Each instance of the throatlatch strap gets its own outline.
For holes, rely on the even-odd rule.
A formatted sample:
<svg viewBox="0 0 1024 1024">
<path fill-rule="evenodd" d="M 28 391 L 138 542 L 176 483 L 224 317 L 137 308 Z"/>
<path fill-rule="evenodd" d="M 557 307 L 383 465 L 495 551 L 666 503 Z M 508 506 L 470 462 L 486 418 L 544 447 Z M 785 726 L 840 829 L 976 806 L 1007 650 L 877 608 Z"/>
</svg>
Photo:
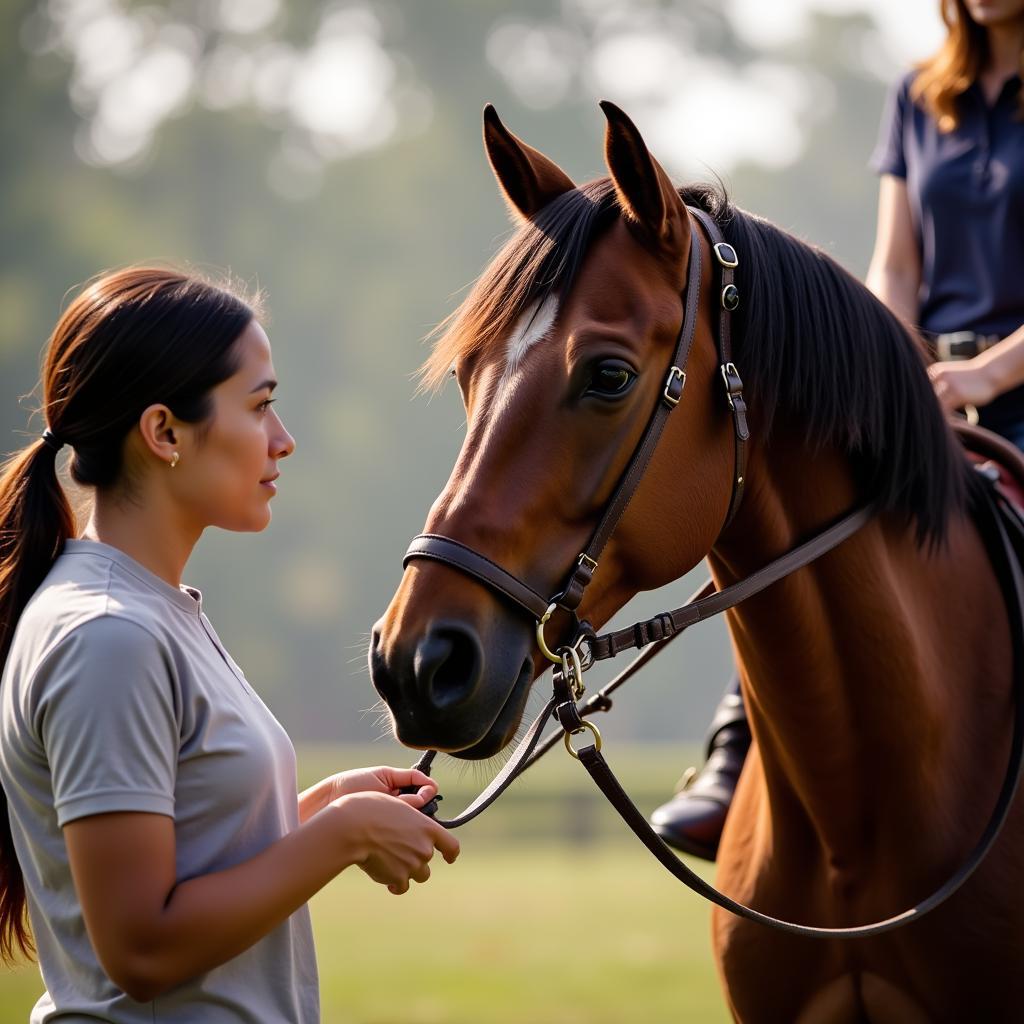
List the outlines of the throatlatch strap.
<svg viewBox="0 0 1024 1024">
<path fill-rule="evenodd" d="M 716 259 L 720 268 L 719 321 L 717 336 L 720 370 L 725 387 L 726 398 L 734 420 L 734 464 L 733 487 L 727 512 L 722 529 L 729 525 L 741 504 L 745 484 L 746 466 L 746 443 L 749 439 L 749 428 L 746 417 L 747 409 L 743 395 L 743 383 L 733 359 L 731 337 L 731 313 L 737 309 L 742 297 L 734 282 L 734 272 L 739 262 L 735 248 L 727 242 L 717 224 L 709 214 L 699 208 L 688 207 L 690 214 L 699 220 L 708 236 Z"/>
<path fill-rule="evenodd" d="M 661 613 L 653 618 L 603 635 L 585 638 L 581 646 L 581 657 L 585 654 L 593 661 L 608 659 L 627 649 L 638 648 L 668 639 L 692 625 L 729 609 L 797 570 L 809 564 L 837 546 L 863 527 L 874 515 L 873 505 L 864 505 L 848 514 L 830 527 L 736 583 L 710 594 L 704 594 L 671 611 Z"/>
</svg>

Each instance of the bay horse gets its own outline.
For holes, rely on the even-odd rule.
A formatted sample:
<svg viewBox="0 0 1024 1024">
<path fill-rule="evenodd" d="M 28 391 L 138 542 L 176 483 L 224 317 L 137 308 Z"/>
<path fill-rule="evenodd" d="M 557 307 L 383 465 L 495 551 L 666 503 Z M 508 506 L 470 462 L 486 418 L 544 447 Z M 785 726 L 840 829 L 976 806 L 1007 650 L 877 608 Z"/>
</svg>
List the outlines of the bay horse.
<svg viewBox="0 0 1024 1024">
<path fill-rule="evenodd" d="M 932 394 L 920 341 L 858 282 L 825 254 L 736 207 L 712 185 L 675 188 L 625 113 L 605 102 L 607 177 L 578 186 L 554 162 L 510 133 L 490 106 L 484 114 L 485 152 L 519 227 L 442 329 L 423 373 L 426 386 L 454 375 L 467 410 L 467 433 L 449 480 L 429 511 L 425 528 L 479 553 L 542 594 L 550 594 L 577 560 L 619 483 L 667 379 L 689 292 L 696 288 L 696 330 L 660 442 L 594 569 L 578 614 L 599 627 L 638 592 L 666 585 L 706 558 L 720 588 L 741 580 L 865 499 L 878 513 L 839 547 L 726 613 L 754 738 L 718 853 L 718 884 L 730 895 L 767 913 L 836 928 L 888 916 L 932 892 L 962 863 L 985 826 L 1005 772 L 1011 739 L 1013 639 L 999 582 L 971 513 L 974 476 Z M 997 843 L 969 881 L 947 903 L 904 928 L 871 938 L 814 940 L 775 932 L 713 908 L 713 951 L 730 1010 L 737 1021 L 813 1024 L 1009 1021 L 1024 1017 L 1024 816 L 1016 799 Z M 402 743 L 474 760 L 500 752 L 516 734 L 533 681 L 547 668 L 533 625 L 500 593 L 441 561 L 411 560 L 393 600 L 373 630 L 369 668 Z M 695 210 L 708 216 L 737 255 L 733 353 L 749 407 L 745 465 L 737 468 L 736 428 L 715 341 L 721 302 L 710 243 L 693 225 Z M 703 260 L 690 288 L 691 234 Z"/>
</svg>

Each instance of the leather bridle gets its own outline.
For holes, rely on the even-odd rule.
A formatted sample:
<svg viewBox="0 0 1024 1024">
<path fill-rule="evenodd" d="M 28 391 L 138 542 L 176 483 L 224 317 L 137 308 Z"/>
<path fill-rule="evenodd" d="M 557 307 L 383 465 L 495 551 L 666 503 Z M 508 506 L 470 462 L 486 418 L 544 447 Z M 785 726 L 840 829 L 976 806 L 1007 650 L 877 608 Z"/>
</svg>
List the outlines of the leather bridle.
<svg viewBox="0 0 1024 1024">
<path fill-rule="evenodd" d="M 687 604 L 634 625 L 599 636 L 575 615 L 605 546 L 640 483 L 670 415 L 684 392 L 687 364 L 696 329 L 702 273 L 702 250 L 697 223 L 705 230 L 720 271 L 719 314 L 716 336 L 720 372 L 734 427 L 734 469 L 731 495 L 722 530 L 731 522 L 743 498 L 749 435 L 742 381 L 731 353 L 731 314 L 740 302 L 732 274 L 739 262 L 735 248 L 727 242 L 712 217 L 698 208 L 687 207 L 692 227 L 683 319 L 665 382 L 650 420 L 584 551 L 578 557 L 564 586 L 549 600 L 485 555 L 454 539 L 436 534 L 421 534 L 412 540 L 402 565 L 418 559 L 437 561 L 464 573 L 519 607 L 536 621 L 538 648 L 555 665 L 552 695 L 499 775 L 459 817 L 439 822 L 449 828 L 461 826 L 481 813 L 524 771 L 557 742 L 557 732 L 540 743 L 543 726 L 551 715 L 559 721 L 565 746 L 585 767 L 630 828 L 673 875 L 711 902 L 742 917 L 791 934 L 821 938 L 857 938 L 881 934 L 918 919 L 954 893 L 978 867 L 1000 832 L 1017 789 L 1024 757 L 1024 582 L 1009 531 L 1024 551 L 1024 523 L 993 494 L 978 513 L 988 517 L 987 535 L 995 538 L 1011 569 L 1003 589 L 1011 615 L 1015 679 L 1015 720 L 1007 775 L 988 826 L 964 865 L 942 887 L 925 900 L 901 914 L 863 926 L 831 928 L 802 925 L 765 915 L 720 893 L 688 868 L 652 829 L 619 784 L 601 753 L 601 734 L 586 716 L 611 708 L 610 694 L 688 626 L 723 612 L 832 550 L 867 523 L 875 515 L 871 503 L 856 508 L 811 538 L 737 583 L 718 591 L 709 579 Z M 624 650 L 649 646 L 628 668 L 582 705 L 583 674 L 596 661 L 612 658 Z M 545 639 L 544 627 L 558 608 L 571 613 L 575 635 L 552 651 Z M 576 751 L 571 736 L 591 731 L 594 742 Z M 415 767 L 427 772 L 436 752 L 428 750 Z M 434 815 L 438 807 L 433 801 L 423 810 Z"/>
<path fill-rule="evenodd" d="M 637 446 L 584 550 L 580 553 L 563 587 L 548 601 L 520 579 L 480 553 L 459 542 L 437 534 L 421 534 L 414 538 L 405 555 L 403 566 L 415 559 L 432 559 L 452 566 L 513 601 L 539 622 L 538 639 L 543 654 L 556 664 L 562 665 L 563 657 L 552 652 L 544 639 L 543 626 L 559 607 L 574 616 L 598 565 L 600 556 L 642 479 L 669 417 L 680 401 L 686 382 L 686 369 L 696 330 L 702 277 L 702 252 L 697 225 L 698 221 L 708 234 L 720 271 L 720 314 L 717 335 L 720 372 L 734 425 L 734 469 L 732 489 L 724 526 L 732 520 L 741 502 L 745 483 L 746 446 L 750 436 L 742 381 L 733 360 L 731 348 L 731 314 L 739 304 L 739 293 L 732 277 L 739 261 L 735 249 L 725 240 L 713 219 L 701 209 L 690 208 L 689 266 L 683 300 L 684 314 L 665 381 L 656 405 Z M 580 635 L 562 649 L 580 651 Z"/>
</svg>

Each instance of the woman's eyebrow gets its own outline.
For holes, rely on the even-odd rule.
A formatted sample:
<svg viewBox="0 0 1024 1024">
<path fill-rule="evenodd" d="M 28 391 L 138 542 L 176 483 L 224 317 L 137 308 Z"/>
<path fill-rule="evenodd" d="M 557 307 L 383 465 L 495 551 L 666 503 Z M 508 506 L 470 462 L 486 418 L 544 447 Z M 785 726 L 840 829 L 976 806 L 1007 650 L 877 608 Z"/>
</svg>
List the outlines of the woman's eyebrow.
<svg viewBox="0 0 1024 1024">
<path fill-rule="evenodd" d="M 271 379 L 269 379 L 262 382 L 251 390 L 250 394 L 253 394 L 262 390 L 267 389 L 272 392 L 277 387 L 278 381 Z"/>
</svg>

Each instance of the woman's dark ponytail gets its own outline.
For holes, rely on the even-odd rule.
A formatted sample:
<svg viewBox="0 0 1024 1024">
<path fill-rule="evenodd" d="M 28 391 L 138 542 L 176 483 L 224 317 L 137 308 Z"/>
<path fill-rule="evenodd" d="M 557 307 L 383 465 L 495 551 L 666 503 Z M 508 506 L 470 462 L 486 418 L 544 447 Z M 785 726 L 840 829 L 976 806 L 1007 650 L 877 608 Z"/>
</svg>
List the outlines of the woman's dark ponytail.
<svg viewBox="0 0 1024 1024">
<path fill-rule="evenodd" d="M 8 460 L 0 470 L 0 671 L 6 663 L 18 620 L 76 528 L 73 512 L 57 477 L 57 452 L 64 442 L 74 449 L 68 472 L 80 484 L 100 489 L 116 485 L 121 477 L 124 440 L 145 408 L 155 403 L 166 404 L 177 417 L 188 422 L 203 422 L 212 412 L 211 390 L 236 372 L 234 342 L 254 317 L 255 299 L 244 300 L 227 288 L 169 268 L 137 267 L 105 275 L 91 282 L 62 315 L 45 350 L 42 376 L 43 412 L 48 428 L 44 435 Z M 27 917 L 23 874 L 16 858 L 6 797 L 0 792 L 0 960 L 10 963 L 20 954 L 32 957 L 34 950 Z"/>
<path fill-rule="evenodd" d="M 17 622 L 29 599 L 44 579 L 67 539 L 73 535 L 74 523 L 73 514 L 57 476 L 55 447 L 41 438 L 7 461 L 0 472 L 0 666 L 4 665 Z M 30 956 L 34 951 L 26 917 L 23 878 L 15 856 L 6 800 L 0 801 L 0 959 L 10 964 L 19 952 Z"/>
</svg>

